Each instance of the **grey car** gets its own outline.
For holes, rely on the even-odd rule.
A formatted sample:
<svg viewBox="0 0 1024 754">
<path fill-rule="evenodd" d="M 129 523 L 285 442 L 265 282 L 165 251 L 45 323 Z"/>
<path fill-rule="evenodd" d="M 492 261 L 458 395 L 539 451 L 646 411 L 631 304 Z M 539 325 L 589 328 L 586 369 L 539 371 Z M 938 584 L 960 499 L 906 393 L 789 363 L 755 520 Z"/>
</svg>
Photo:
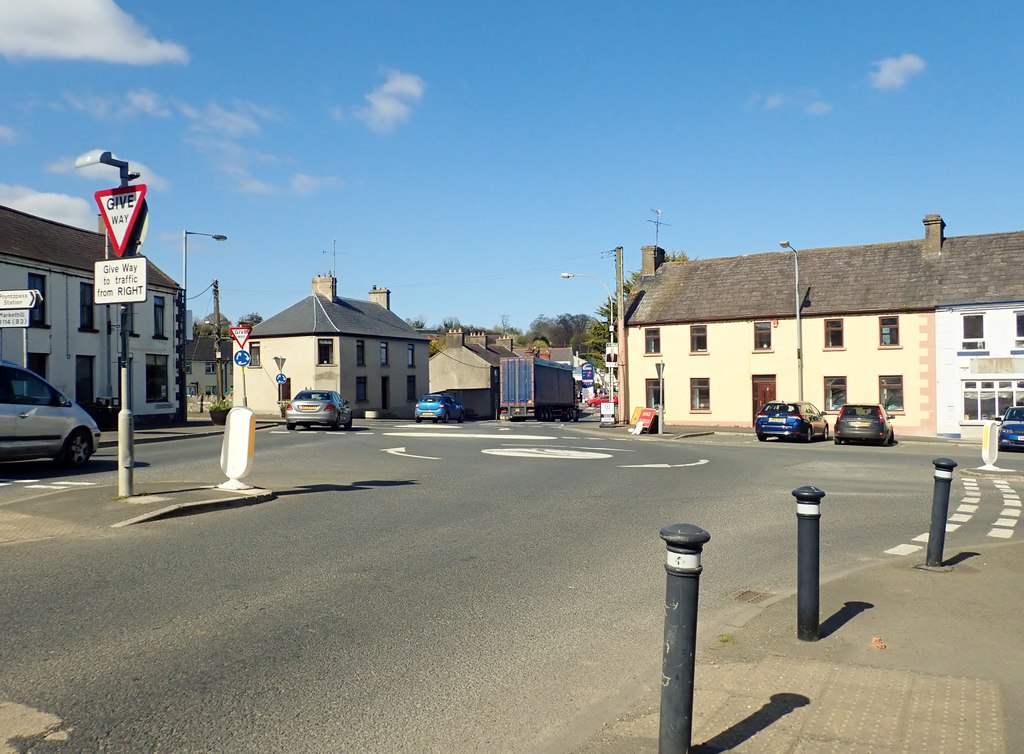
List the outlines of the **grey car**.
<svg viewBox="0 0 1024 754">
<path fill-rule="evenodd" d="M 52 458 L 67 466 L 76 467 L 85 464 L 98 448 L 100 431 L 95 421 L 86 411 L 37 374 L 12 362 L 4 360 L 0 362 L 0 461 L 46 458 Z"/>
<path fill-rule="evenodd" d="M 285 406 L 285 417 L 287 430 L 293 430 L 299 425 L 309 427 L 313 425 L 325 425 L 334 430 L 341 428 L 349 429 L 352 425 L 352 412 L 349 403 L 335 391 L 321 390 L 303 390 L 296 394 Z"/>
</svg>

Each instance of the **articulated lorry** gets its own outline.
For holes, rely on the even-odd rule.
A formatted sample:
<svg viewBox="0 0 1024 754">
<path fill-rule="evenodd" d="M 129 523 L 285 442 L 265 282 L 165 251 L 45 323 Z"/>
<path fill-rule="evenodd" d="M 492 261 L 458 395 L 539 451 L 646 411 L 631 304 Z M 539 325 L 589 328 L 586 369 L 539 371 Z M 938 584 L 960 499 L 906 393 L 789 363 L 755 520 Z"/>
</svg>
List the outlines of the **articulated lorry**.
<svg viewBox="0 0 1024 754">
<path fill-rule="evenodd" d="M 539 421 L 579 421 L 580 413 L 572 367 L 551 361 L 532 357 L 505 357 L 500 360 L 500 419 L 505 420 L 523 420 L 533 417 Z"/>
</svg>

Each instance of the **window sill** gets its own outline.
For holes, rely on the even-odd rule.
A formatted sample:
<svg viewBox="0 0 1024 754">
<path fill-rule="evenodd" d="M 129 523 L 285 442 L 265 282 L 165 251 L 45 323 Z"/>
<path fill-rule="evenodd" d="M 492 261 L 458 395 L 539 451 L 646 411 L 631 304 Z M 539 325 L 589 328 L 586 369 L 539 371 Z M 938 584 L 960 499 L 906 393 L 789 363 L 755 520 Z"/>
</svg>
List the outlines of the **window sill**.
<svg viewBox="0 0 1024 754">
<path fill-rule="evenodd" d="M 37 323 L 29 322 L 29 329 L 51 329 L 51 325 L 44 323 Z"/>
<path fill-rule="evenodd" d="M 658 357 L 662 356 L 662 352 L 658 351 L 645 351 L 644 356 L 647 357 L 647 356 L 654 357 Z"/>
<path fill-rule="evenodd" d="M 337 366 L 335 363 L 331 362 L 327 363 L 319 363 L 315 365 L 318 367 L 330 367 Z"/>
<path fill-rule="evenodd" d="M 957 352 L 957 356 L 987 356 L 991 353 L 987 350 L 962 350 Z"/>
<path fill-rule="evenodd" d="M 827 346 L 823 348 L 823 352 L 843 352 L 847 350 L 846 346 L 831 347 Z"/>
<path fill-rule="evenodd" d="M 155 340 L 160 340 L 164 341 L 168 340 L 168 337 L 164 335 L 153 335 L 152 339 Z"/>
<path fill-rule="evenodd" d="M 91 333 L 95 334 L 100 333 L 98 329 L 91 327 L 79 327 L 77 331 L 84 333 Z"/>
<path fill-rule="evenodd" d="M 774 350 L 770 348 L 760 349 L 755 348 L 752 352 L 752 354 L 769 354 L 774 353 Z"/>
<path fill-rule="evenodd" d="M 691 407 L 690 412 L 692 414 L 711 414 L 711 409 L 692 409 Z"/>
<path fill-rule="evenodd" d="M 705 350 L 697 351 L 690 350 L 689 355 L 693 356 L 700 355 L 704 356 L 709 355 L 709 351 Z"/>
</svg>

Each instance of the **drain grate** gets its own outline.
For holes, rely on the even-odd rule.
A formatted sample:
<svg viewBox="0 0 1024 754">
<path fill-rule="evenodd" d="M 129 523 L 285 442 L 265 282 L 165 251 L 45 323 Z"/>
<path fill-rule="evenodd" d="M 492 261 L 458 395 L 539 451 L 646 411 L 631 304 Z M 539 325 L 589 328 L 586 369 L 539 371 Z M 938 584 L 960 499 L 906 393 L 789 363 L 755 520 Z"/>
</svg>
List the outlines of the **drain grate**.
<svg viewBox="0 0 1024 754">
<path fill-rule="evenodd" d="M 739 601 L 756 604 L 767 600 L 775 596 L 773 593 L 755 591 L 751 590 L 743 590 L 733 594 L 732 599 Z"/>
</svg>

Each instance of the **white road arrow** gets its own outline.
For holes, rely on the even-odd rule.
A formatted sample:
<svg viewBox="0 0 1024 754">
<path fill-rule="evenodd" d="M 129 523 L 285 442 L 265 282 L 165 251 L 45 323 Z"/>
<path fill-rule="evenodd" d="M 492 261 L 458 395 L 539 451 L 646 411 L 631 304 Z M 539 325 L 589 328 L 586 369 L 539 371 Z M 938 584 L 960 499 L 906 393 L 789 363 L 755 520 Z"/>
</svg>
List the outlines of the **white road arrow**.
<svg viewBox="0 0 1024 754">
<path fill-rule="evenodd" d="M 397 447 L 399 448 L 382 449 L 382 451 L 393 455 L 430 460 L 440 460 L 440 458 L 417 455 L 407 453 L 405 447 Z"/>
<path fill-rule="evenodd" d="M 697 466 L 706 464 L 710 461 L 702 459 L 696 462 L 683 464 L 649 464 L 627 465 L 621 465 L 620 468 L 676 468 Z"/>
</svg>

